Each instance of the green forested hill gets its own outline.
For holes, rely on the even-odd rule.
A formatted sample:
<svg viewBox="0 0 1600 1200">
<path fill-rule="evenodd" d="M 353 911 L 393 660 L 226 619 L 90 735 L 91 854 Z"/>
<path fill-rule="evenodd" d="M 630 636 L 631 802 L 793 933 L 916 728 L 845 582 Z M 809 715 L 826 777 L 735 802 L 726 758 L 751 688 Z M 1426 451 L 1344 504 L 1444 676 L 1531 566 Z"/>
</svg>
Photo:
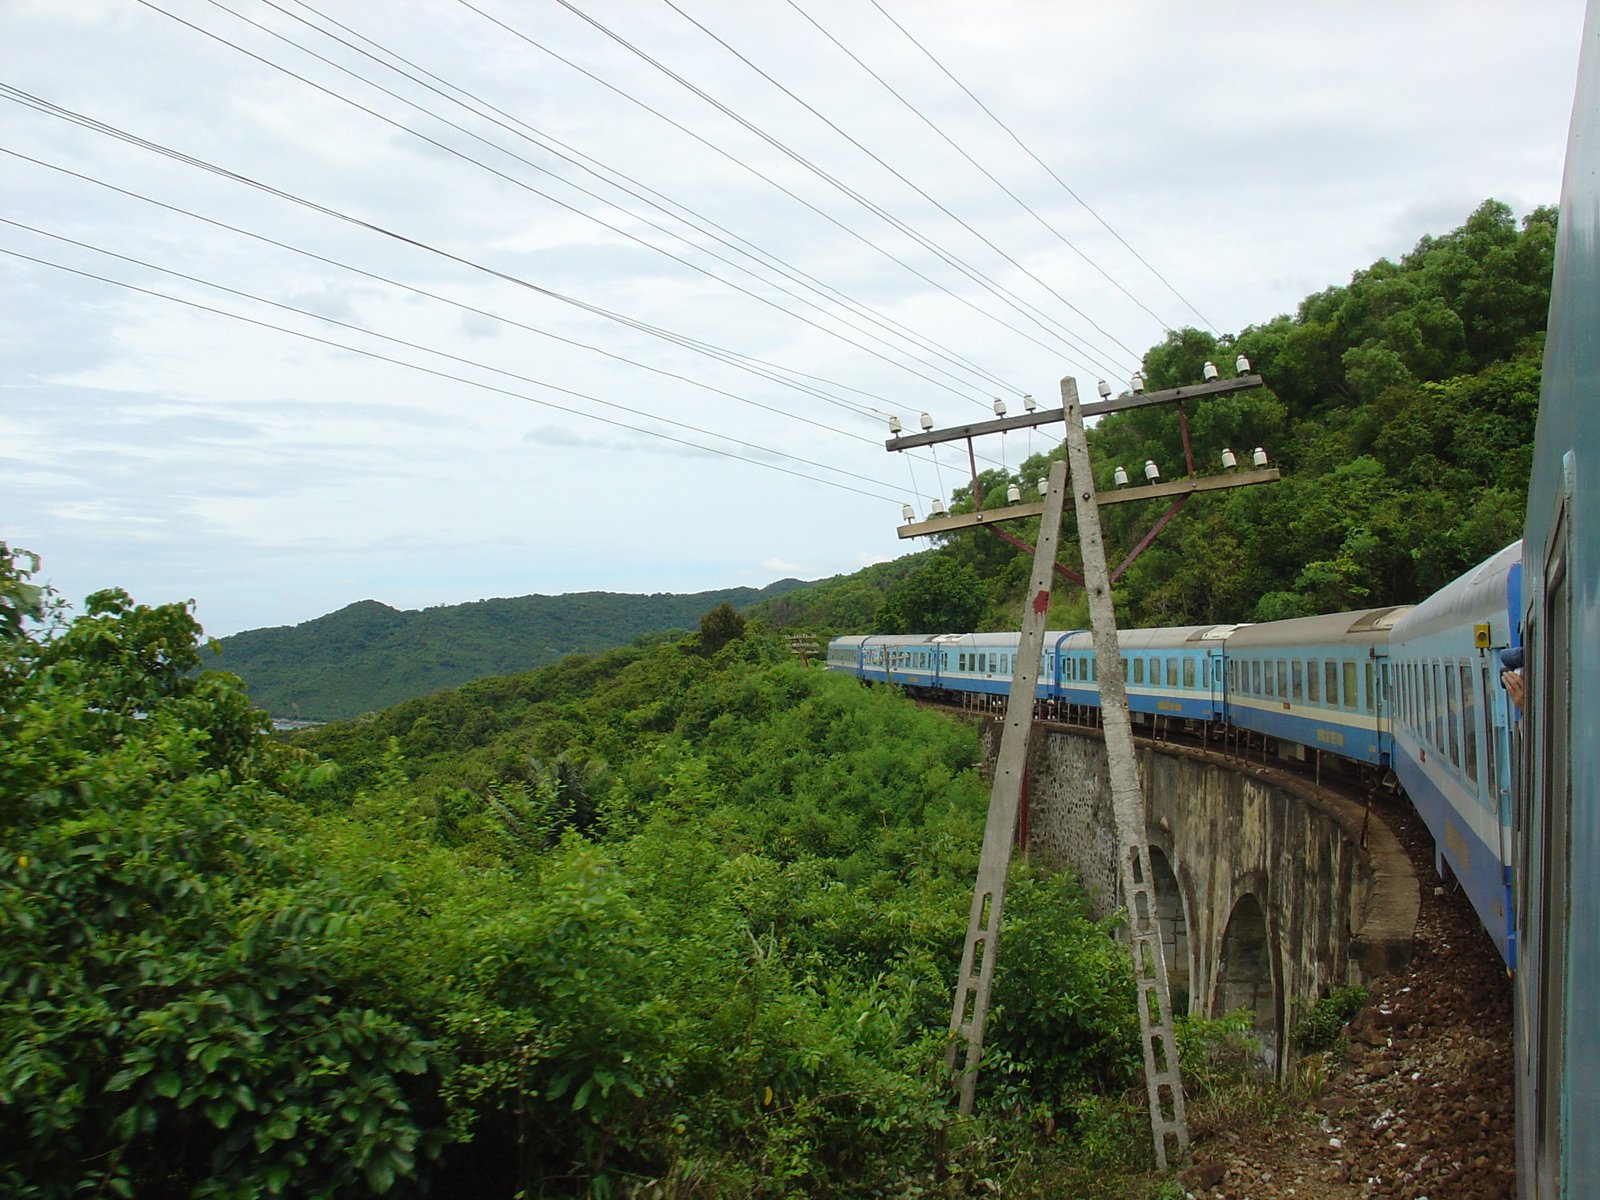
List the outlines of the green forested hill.
<svg viewBox="0 0 1600 1200">
<path fill-rule="evenodd" d="M 511 673 L 554 662 L 569 653 L 598 651 L 625 644 L 648 633 L 694 628 L 703 612 L 725 601 L 740 608 L 804 585 L 790 578 L 761 589 L 735 588 L 691 594 L 628 594 L 595 592 L 503 598 L 403 612 L 369 599 L 296 626 L 252 630 L 221 639 L 221 658 L 206 665 L 239 675 L 245 681 L 253 703 L 276 716 L 326 720 L 349 717 L 486 676 Z"/>
<path fill-rule="evenodd" d="M 1245 354 L 1266 386 L 1195 403 L 1186 415 L 1198 474 L 1220 473 L 1219 452 L 1230 447 L 1243 464 L 1258 445 L 1283 472 L 1282 483 L 1194 498 L 1116 585 L 1119 617 L 1142 626 L 1272 619 L 1419 600 L 1519 536 L 1523 521 L 1553 261 L 1556 211 L 1540 207 L 1518 222 L 1508 206 L 1487 200 L 1456 231 L 1424 238 L 1398 262 L 1381 260 L 1301 302 L 1298 310 L 1225 337 L 1185 328 L 1145 353 L 1142 370 L 1150 390 L 1198 382 L 1206 360 L 1231 375 L 1236 355 Z M 1026 557 L 984 530 L 955 533 L 900 576 L 879 575 L 874 610 L 861 575 L 792 592 L 769 610 L 775 619 L 834 632 L 913 632 L 1013 628 L 1029 565 Z M 1169 480 L 1185 474 L 1177 413 L 1168 406 L 1109 415 L 1090 431 L 1098 488 L 1109 489 L 1118 464 L 1137 480 L 1147 459 Z M 1166 505 L 1133 503 L 1106 508 L 1103 518 L 1113 565 L 1151 529 Z M 1026 499 L 1059 451 L 1030 458 L 1013 476 L 994 470 L 979 475 L 986 508 L 1002 505 L 1008 482 L 1020 483 Z M 1079 595 L 1060 588 L 1051 613 L 1052 628 L 1086 623 Z M 951 512 L 971 510 L 970 488 L 956 493 Z M 1080 393 L 1092 397 L 1097 381 L 1079 379 Z M 1063 562 L 1073 557 L 1070 517 Z M 1038 523 L 1015 531 L 1032 541 Z"/>
</svg>

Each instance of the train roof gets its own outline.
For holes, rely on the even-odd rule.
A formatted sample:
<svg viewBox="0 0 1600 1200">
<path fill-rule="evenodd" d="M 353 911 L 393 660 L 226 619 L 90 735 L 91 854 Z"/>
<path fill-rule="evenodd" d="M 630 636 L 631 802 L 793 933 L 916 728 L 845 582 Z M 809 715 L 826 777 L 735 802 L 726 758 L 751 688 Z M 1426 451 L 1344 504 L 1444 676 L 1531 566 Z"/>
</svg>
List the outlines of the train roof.
<svg viewBox="0 0 1600 1200">
<path fill-rule="evenodd" d="M 1275 647 L 1386 643 L 1394 626 L 1411 608 L 1407 604 L 1308 617 L 1243 626 L 1227 638 L 1227 650 Z"/>
<path fill-rule="evenodd" d="M 1222 643 L 1238 625 L 1203 625 L 1195 626 L 1119 630 L 1119 647 L 1125 651 L 1172 648 L 1200 649 L 1205 642 Z M 1058 647 L 1063 650 L 1076 651 L 1092 649 L 1092 633 L 1088 631 L 1074 631 L 1059 636 Z"/>
<path fill-rule="evenodd" d="M 1516 592 L 1519 585 L 1522 544 L 1520 540 L 1510 544 L 1490 558 L 1459 577 L 1409 611 L 1395 627 L 1393 641 L 1400 643 L 1474 623 L 1494 621 L 1497 625 L 1509 621 L 1508 613 L 1521 599 Z"/>
</svg>

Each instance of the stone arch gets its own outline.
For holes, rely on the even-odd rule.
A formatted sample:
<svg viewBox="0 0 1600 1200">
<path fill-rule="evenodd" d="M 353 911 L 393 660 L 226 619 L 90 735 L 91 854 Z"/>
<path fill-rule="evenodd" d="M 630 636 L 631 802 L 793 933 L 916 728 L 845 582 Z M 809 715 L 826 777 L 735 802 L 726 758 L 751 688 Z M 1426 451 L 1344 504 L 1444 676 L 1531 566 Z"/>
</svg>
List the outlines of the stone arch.
<svg viewBox="0 0 1600 1200">
<path fill-rule="evenodd" d="M 1192 1003 L 1190 992 L 1191 974 L 1188 909 L 1183 893 L 1167 852 L 1158 845 L 1150 845 L 1150 860 L 1157 921 L 1160 931 L 1174 1013 L 1191 1011 Z"/>
<path fill-rule="evenodd" d="M 1213 1017 L 1241 1010 L 1248 1011 L 1261 1046 L 1263 1064 L 1275 1070 L 1280 1039 L 1274 961 L 1265 912 L 1254 893 L 1245 893 L 1235 902 L 1223 934 L 1213 1009 Z"/>
</svg>

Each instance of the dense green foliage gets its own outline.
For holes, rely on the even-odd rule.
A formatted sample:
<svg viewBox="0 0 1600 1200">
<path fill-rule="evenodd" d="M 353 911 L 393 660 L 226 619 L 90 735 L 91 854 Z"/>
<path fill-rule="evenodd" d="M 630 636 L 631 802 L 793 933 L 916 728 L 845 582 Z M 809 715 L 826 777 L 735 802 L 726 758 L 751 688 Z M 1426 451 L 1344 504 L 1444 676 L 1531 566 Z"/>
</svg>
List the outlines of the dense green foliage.
<svg viewBox="0 0 1600 1200">
<path fill-rule="evenodd" d="M 0 785 L 7 833 L 0 901 L 0 1179 L 7 1194 L 53 1198 L 92 1192 L 129 1196 L 608 1195 L 653 1179 L 672 1196 L 897 1195 L 914 1185 L 958 1195 L 1004 1166 L 1020 1194 L 1039 1189 L 1015 1174 L 1029 1154 L 1067 1155 L 1099 1111 L 1090 1089 L 1122 1090 L 1137 1067 L 1137 1034 L 1125 961 L 1069 879 L 1016 871 L 983 1100 L 989 1127 L 955 1121 L 939 1071 L 948 1004 L 983 820 L 973 731 L 851 681 L 792 663 L 773 640 L 748 630 L 708 655 L 699 639 L 617 651 L 420 700 L 283 744 L 268 739 L 232 677 L 196 672 L 198 630 L 183 607 L 146 608 L 113 591 L 92 598 L 83 617 L 32 625 L 24 574 L 13 570 L 5 608 L 19 632 L 0 643 Z"/>
<path fill-rule="evenodd" d="M 525 670 L 557 661 L 566 654 L 606 650 L 646 635 L 694 628 L 702 613 L 722 602 L 740 609 L 803 586 L 791 578 L 760 589 L 732 588 L 702 593 L 637 595 L 597 592 L 496 599 L 403 612 L 369 599 L 299 625 L 246 631 L 220 640 L 221 660 L 211 664 L 243 678 L 255 705 L 276 716 L 322 720 L 346 718 L 485 676 Z"/>
<path fill-rule="evenodd" d="M 1424 238 L 1396 264 L 1384 259 L 1304 301 L 1297 312 L 1222 338 L 1192 329 L 1176 331 L 1143 357 L 1144 374 L 1151 389 L 1196 383 L 1207 360 L 1227 371 L 1242 352 L 1267 386 L 1195 403 L 1186 415 L 1198 473 L 1215 473 L 1225 446 L 1244 464 L 1258 445 L 1284 473 L 1281 483 L 1195 498 L 1118 582 L 1115 595 L 1124 623 L 1145 626 L 1269 619 L 1417 601 L 1520 535 L 1529 473 L 1554 249 L 1555 211 L 1539 208 L 1517 223 L 1506 206 L 1489 200 L 1447 236 Z M 973 623 L 926 625 L 929 630 L 1014 628 L 1030 564 L 1022 554 L 984 530 L 954 534 L 918 566 L 917 612 L 982 611 Z M 1118 464 L 1137 478 L 1148 458 L 1170 479 L 1184 474 L 1178 415 L 1166 406 L 1108 415 L 1090 433 L 1098 487 L 1109 491 Z M 833 628 L 849 632 L 924 630 L 898 610 L 910 583 L 903 575 L 877 587 L 881 609 L 864 621 L 864 602 Z M 1164 504 L 1108 506 L 1102 514 L 1113 566 L 1152 527 Z M 1012 481 L 1028 495 L 1058 451 L 1028 458 L 1015 473 L 991 470 L 979 476 L 985 508 L 1000 507 Z M 1061 596 L 1049 614 L 1052 628 L 1080 627 L 1085 617 L 1077 599 Z M 810 588 L 783 597 L 784 612 L 805 614 Z M 973 508 L 969 487 L 954 495 L 953 513 Z M 1037 521 L 1015 530 L 1032 541 Z M 831 584 L 837 591 L 856 590 L 850 579 Z"/>
</svg>

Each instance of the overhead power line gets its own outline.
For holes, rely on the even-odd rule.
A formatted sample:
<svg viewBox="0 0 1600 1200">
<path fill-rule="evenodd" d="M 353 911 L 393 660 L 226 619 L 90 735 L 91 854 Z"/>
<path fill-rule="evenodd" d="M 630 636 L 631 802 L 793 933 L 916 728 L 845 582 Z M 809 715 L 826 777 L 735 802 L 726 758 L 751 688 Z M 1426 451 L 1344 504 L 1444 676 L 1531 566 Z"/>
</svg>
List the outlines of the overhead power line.
<svg viewBox="0 0 1600 1200">
<path fill-rule="evenodd" d="M 709 37 L 867 156 L 1003 258 L 1008 263 L 1041 287 L 1134 359 L 1138 358 L 1137 353 L 1023 264 L 851 135 L 699 21 L 685 12 L 672 0 L 661 0 L 670 8 Z"/>
<path fill-rule="evenodd" d="M 356 41 L 347 40 L 286 9 L 272 0 L 261 0 L 270 7 L 473 114 L 530 143 L 626 195 L 653 208 L 806 289 L 844 305 L 849 311 L 903 338 L 924 351 L 963 368 L 1007 391 L 1021 391 L 989 370 L 806 272 L 803 268 L 741 236 L 693 206 L 666 195 L 633 176 L 607 164 L 500 107 L 480 95 L 446 79 L 301 0 L 290 1 Z M 403 64 L 400 68 L 384 58 Z"/>
<path fill-rule="evenodd" d="M 649 241 L 574 204 L 569 203 L 479 159 L 388 116 L 195 23 L 166 10 L 152 0 L 136 0 L 139 4 L 259 63 L 292 78 L 325 95 L 424 142 L 464 162 L 472 164 L 515 186 L 596 224 L 629 241 L 653 251 L 773 309 L 962 398 L 972 400 L 972 396 L 819 323 L 741 285 L 725 279 L 682 256 Z M 214 6 L 350 75 L 355 73 L 234 12 L 215 0 L 208 0 Z M 437 120 L 471 137 L 477 136 L 445 118 L 429 113 Z M 419 107 L 369 80 L 363 81 L 403 103 Z M 499 146 L 495 148 L 537 170 L 545 170 Z M 676 236 L 643 218 L 639 218 L 669 236 Z M 952 379 L 948 372 L 932 368 Z"/>
<path fill-rule="evenodd" d="M 1192 313 L 1197 317 L 1214 333 L 1219 333 L 1218 328 L 1185 297 L 1086 201 L 1028 146 L 930 51 L 884 8 L 880 0 L 869 0 L 875 8 L 965 94 L 1026 154 L 1051 176 L 1054 181 L 1121 244 Z"/>
<path fill-rule="evenodd" d="M 725 361 L 750 362 L 785 375 L 814 381 L 894 407 L 894 402 L 850 385 L 765 361 L 646 322 L 554 290 L 385 227 L 141 137 L 107 123 L 63 107 L 0 82 L 0 98 L 9 101 L 249 187 L 332 218 L 601 317 Z M 857 405 L 859 412 L 878 418 L 886 417 L 888 411 Z M 28 157 L 8 150 L 16 157 Z"/>
<path fill-rule="evenodd" d="M 707 445 L 470 378 L 284 326 L 0 246 L 0 253 L 87 279 L 343 351 L 523 401 L 707 453 L 733 459 L 884 502 L 901 503 L 897 498 L 813 475 L 719 447 Z M 317 314 L 141 262 L 139 265 L 370 336 L 514 378 L 548 390 L 637 415 L 650 415 L 585 393 L 494 368 L 417 344 L 380 334 Z M 778 457 L 850 476 L 854 474 L 795 456 L 657 417 L 660 421 Z M 125 261 L 138 262 L 113 252 L 99 251 Z M 854 476 L 872 483 L 881 481 Z M 5 224 L 20 224 L 0 218 Z"/>
<path fill-rule="evenodd" d="M 795 11 L 893 96 L 896 100 L 1009 197 L 1041 226 L 1053 235 L 1127 298 L 1164 328 L 1170 328 L 1169 324 L 1060 231 L 953 139 L 934 121 L 908 100 L 882 76 L 845 45 L 794 0 L 785 0 Z"/>
<path fill-rule="evenodd" d="M 601 86 L 656 117 L 740 168 L 761 179 L 832 225 L 969 309 L 1052 354 L 1060 354 L 1059 345 L 1052 345 L 949 287 L 896 255 L 878 242 L 845 223 L 745 161 L 636 97 L 569 59 L 467 0 L 456 0 L 459 4 L 512 35 L 594 81 Z M 830 179 L 829 183 L 929 250 L 954 267 L 947 253 L 908 227 L 902 228 L 891 215 L 875 207 L 866 198 L 851 194 L 846 185 Z M 1027 312 L 1015 300 L 1006 300 L 1007 304 L 1071 351 L 1067 359 L 1089 370 L 1084 362 L 1095 358 L 1093 352 L 1078 347 L 1070 338 L 1048 328 L 1035 316 Z M 813 173 L 821 170 L 775 141 L 756 131 L 776 148 Z M 976 282 L 998 295 L 995 285 L 969 275 Z M 742 120 L 724 105 L 720 108 L 734 121 Z M 667 75 L 673 76 L 668 68 L 649 60 Z M 673 78 L 693 91 L 693 85 L 679 77 Z M 707 97 L 707 102 L 717 107 L 718 102 Z"/>
</svg>

